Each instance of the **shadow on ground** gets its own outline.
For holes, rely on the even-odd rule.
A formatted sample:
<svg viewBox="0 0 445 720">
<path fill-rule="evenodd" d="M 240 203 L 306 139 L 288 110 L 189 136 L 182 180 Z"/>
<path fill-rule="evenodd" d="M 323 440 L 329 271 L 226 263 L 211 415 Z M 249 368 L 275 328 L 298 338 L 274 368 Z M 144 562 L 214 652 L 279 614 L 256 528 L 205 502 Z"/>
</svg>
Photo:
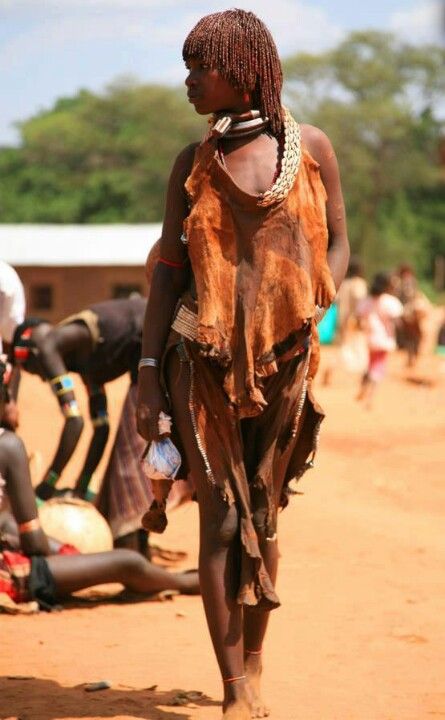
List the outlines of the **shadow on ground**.
<svg viewBox="0 0 445 720">
<path fill-rule="evenodd" d="M 36 678 L 0 677 L 0 720 L 83 720 L 101 720 L 121 718 L 128 720 L 191 720 L 196 714 L 194 708 L 219 705 L 219 703 L 203 695 L 198 699 L 193 699 L 192 707 L 168 707 L 175 697 L 187 691 L 178 688 L 165 691 L 154 689 L 135 689 L 124 685 L 94 692 L 86 692 L 84 686 L 64 687 L 51 680 Z"/>
</svg>

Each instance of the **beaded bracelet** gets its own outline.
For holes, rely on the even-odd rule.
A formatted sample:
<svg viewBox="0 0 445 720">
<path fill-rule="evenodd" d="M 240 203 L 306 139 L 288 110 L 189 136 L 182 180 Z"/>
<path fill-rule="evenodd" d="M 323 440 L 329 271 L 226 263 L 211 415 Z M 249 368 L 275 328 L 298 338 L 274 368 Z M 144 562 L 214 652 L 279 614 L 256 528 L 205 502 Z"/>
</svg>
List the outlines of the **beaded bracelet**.
<svg viewBox="0 0 445 720">
<path fill-rule="evenodd" d="M 158 368 L 159 366 L 159 361 L 155 358 L 150 357 L 140 358 L 138 365 L 138 370 L 139 370 L 144 367 L 153 367 Z"/>
<path fill-rule="evenodd" d="M 18 528 L 19 534 L 24 534 L 36 531 L 36 530 L 40 529 L 40 523 L 39 518 L 35 518 L 28 521 L 18 524 Z"/>
<path fill-rule="evenodd" d="M 59 397 L 65 394 L 74 390 L 74 383 L 71 377 L 67 374 L 63 374 L 52 378 L 48 381 L 52 387 L 53 392 Z"/>
<path fill-rule="evenodd" d="M 60 476 L 59 475 L 55 470 L 49 470 L 45 479 L 43 480 L 47 483 L 52 486 L 55 486 Z"/>
<path fill-rule="evenodd" d="M 328 309 L 329 308 L 322 307 L 318 305 L 316 307 L 315 316 L 316 325 L 317 324 L 322 320 L 326 313 Z"/>
<path fill-rule="evenodd" d="M 67 419 L 75 417 L 81 417 L 81 413 L 76 400 L 74 399 L 67 402 L 62 403 L 60 407 L 63 415 Z"/>
</svg>

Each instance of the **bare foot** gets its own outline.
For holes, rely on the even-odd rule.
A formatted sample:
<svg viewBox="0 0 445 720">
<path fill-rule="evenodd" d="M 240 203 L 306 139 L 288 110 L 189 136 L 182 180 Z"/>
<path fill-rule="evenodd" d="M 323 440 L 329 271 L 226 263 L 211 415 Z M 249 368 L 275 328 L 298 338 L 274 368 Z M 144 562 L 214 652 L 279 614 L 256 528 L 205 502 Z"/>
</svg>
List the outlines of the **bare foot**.
<svg viewBox="0 0 445 720">
<path fill-rule="evenodd" d="M 225 684 L 224 689 L 223 713 L 222 720 L 250 720 L 251 716 L 251 705 L 247 689 L 246 678 L 240 677 L 236 682 Z"/>
<path fill-rule="evenodd" d="M 238 699 L 228 703 L 223 709 L 223 713 L 222 720 L 250 720 L 252 716 L 250 704 L 244 699 Z"/>
<path fill-rule="evenodd" d="M 265 705 L 261 697 L 261 684 L 262 664 L 261 655 L 247 653 L 245 660 L 245 670 L 248 683 L 247 687 L 251 702 L 251 718 L 261 718 L 268 717 L 270 713 L 270 709 Z"/>
</svg>

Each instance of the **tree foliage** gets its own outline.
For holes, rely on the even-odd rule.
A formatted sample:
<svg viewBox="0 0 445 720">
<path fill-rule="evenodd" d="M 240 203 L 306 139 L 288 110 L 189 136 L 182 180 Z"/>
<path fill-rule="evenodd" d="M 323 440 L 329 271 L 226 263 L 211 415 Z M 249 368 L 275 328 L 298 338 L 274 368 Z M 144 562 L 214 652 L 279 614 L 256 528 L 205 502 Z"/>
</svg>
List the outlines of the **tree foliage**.
<svg viewBox="0 0 445 720">
<path fill-rule="evenodd" d="M 445 250 L 444 226 L 445 204 L 443 193 L 444 164 L 440 159 L 440 149 L 443 144 L 443 128 L 436 114 L 445 89 L 445 50 L 436 46 L 415 47 L 404 44 L 389 34 L 378 32 L 357 32 L 352 34 L 336 48 L 319 55 L 302 54 L 289 58 L 285 64 L 287 101 L 298 118 L 322 128 L 330 138 L 338 155 L 347 210 L 350 237 L 353 250 L 362 256 L 370 270 L 392 265 L 403 260 L 411 263 L 423 275 L 431 273 L 433 256 Z"/>
<path fill-rule="evenodd" d="M 110 85 L 102 96 L 81 90 L 74 98 L 60 98 L 52 109 L 31 118 L 20 125 L 22 141 L 20 148 L 7 148 L 0 151 L 0 221 L 8 222 L 90 223 L 159 221 L 163 214 L 164 192 L 171 166 L 176 155 L 187 144 L 199 138 L 203 130 L 203 122 L 191 111 L 184 98 L 184 92 L 155 85 L 143 85 L 124 78 Z"/>
</svg>

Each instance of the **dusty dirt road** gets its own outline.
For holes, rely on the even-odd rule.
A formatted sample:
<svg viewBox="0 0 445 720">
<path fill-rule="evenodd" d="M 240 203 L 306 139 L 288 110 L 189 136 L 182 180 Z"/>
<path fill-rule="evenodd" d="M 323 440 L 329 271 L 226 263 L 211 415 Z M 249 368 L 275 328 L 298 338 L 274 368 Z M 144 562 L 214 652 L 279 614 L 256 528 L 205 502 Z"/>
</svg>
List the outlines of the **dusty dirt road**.
<svg viewBox="0 0 445 720">
<path fill-rule="evenodd" d="M 317 387 L 317 395 L 327 412 L 315 469 L 306 474 L 289 508 L 281 515 L 280 528 L 282 559 L 278 587 L 283 606 L 273 614 L 267 648 L 264 687 L 274 720 L 431 720 L 445 716 L 445 545 L 443 519 L 444 506 L 445 368 L 437 359 L 424 360 L 418 373 L 435 384 L 406 382 L 401 358 L 396 356 L 372 411 L 367 412 L 354 401 L 357 379 L 338 369 L 331 387 Z M 61 612 L 30 617 L 0 617 L 0 717 L 24 720 L 218 720 L 220 687 L 199 598 L 180 597 L 165 603 L 144 601 L 134 604 L 73 605 Z M 42 382 L 27 377 L 22 391 L 22 434 L 30 451 L 40 452 L 33 470 L 41 473 L 56 440 L 50 417 L 56 403 Z M 197 565 L 197 511 L 192 503 L 171 515 L 169 528 L 159 541 L 164 547 L 188 550 L 187 567 Z M 169 704 L 179 690 L 204 692 L 205 697 L 184 708 Z M 107 679 L 112 689 L 87 694 L 81 684 Z M 112 414 L 118 415 L 124 384 L 118 381 L 112 388 Z M 79 464 L 78 453 L 66 477 L 72 480 Z"/>
</svg>

